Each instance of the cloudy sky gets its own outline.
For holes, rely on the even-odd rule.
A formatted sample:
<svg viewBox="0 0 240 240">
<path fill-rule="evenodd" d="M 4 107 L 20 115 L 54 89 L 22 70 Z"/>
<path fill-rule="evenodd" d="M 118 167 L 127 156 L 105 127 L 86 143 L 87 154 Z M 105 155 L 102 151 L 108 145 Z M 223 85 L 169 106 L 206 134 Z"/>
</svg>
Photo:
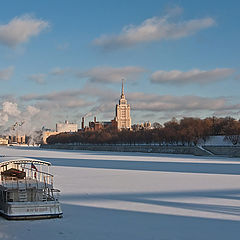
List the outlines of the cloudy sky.
<svg viewBox="0 0 240 240">
<path fill-rule="evenodd" d="M 132 123 L 151 121 L 164 122 L 174 117 L 180 118 L 184 116 L 204 117 L 209 116 L 232 116 L 240 119 L 240 60 L 239 1 L 235 0 L 224 1 L 214 0 L 191 1 L 183 0 L 170 1 L 152 0 L 104 0 L 100 1 L 60 0 L 43 1 L 21 0 L 10 0 L 1 5 L 0 14 L 0 128 L 1 132 L 17 121 L 25 121 L 35 128 L 42 126 L 53 128 L 55 123 L 66 120 L 79 123 L 82 116 L 86 116 L 88 121 L 96 115 L 99 120 L 110 120 L 114 118 L 114 108 L 120 96 L 121 78 L 125 79 L 125 91 L 127 99 L 131 106 Z"/>
</svg>

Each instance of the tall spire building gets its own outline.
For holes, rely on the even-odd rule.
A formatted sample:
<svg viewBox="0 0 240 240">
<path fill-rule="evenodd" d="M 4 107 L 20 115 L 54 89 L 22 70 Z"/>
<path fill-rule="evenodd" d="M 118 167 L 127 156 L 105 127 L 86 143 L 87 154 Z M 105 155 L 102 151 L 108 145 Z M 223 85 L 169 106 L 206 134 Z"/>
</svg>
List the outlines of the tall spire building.
<svg viewBox="0 0 240 240">
<path fill-rule="evenodd" d="M 119 130 L 126 129 L 131 129 L 131 124 L 130 109 L 130 105 L 128 104 L 124 94 L 124 84 L 122 79 L 122 86 L 121 97 L 119 101 L 119 104 L 116 105 L 116 115 L 115 119 L 117 123 L 117 127 Z"/>
</svg>

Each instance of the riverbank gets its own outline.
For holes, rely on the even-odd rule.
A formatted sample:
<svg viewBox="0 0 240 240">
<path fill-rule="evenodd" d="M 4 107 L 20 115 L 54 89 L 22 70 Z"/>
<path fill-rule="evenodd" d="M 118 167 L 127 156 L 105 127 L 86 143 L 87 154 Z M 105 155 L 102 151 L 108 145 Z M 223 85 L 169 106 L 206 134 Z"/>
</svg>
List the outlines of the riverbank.
<svg viewBox="0 0 240 240">
<path fill-rule="evenodd" d="M 42 145 L 41 148 L 50 149 L 57 149 L 78 150 L 99 151 L 122 152 L 134 152 L 153 153 L 176 154 L 186 154 L 198 156 L 211 156 L 215 155 L 219 156 L 240 157 L 240 146 L 200 146 L 202 147 L 196 146 L 170 146 L 148 145 L 95 145 L 87 144 L 89 145 L 59 144 L 54 145 Z"/>
</svg>

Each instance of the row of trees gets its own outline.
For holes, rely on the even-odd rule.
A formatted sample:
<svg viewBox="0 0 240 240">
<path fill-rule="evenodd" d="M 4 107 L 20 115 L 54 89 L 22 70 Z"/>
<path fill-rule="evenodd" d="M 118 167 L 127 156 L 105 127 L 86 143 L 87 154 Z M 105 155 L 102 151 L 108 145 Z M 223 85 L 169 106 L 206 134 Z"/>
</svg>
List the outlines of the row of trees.
<svg viewBox="0 0 240 240">
<path fill-rule="evenodd" d="M 184 118 L 179 121 L 173 119 L 167 122 L 162 125 L 158 123 L 153 124 L 154 128 L 153 129 L 137 131 L 127 131 L 129 130 L 118 131 L 111 129 L 107 129 L 93 132 L 91 131 L 72 133 L 63 133 L 48 137 L 47 142 L 48 144 L 65 143 L 98 144 L 144 144 L 142 143 L 149 144 L 155 143 L 162 145 L 162 144 L 187 145 L 196 145 L 200 140 L 205 142 L 209 136 L 223 135 L 227 139 L 231 141 L 234 145 L 240 142 L 240 121 L 230 117 L 222 118 L 211 117 L 203 119 L 197 118 Z"/>
</svg>

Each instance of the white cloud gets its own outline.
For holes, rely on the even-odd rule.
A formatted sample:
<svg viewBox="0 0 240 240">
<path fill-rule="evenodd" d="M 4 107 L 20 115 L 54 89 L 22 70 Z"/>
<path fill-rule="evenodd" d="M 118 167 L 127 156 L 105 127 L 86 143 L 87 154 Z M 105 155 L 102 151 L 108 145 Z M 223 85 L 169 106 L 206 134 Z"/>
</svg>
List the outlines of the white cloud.
<svg viewBox="0 0 240 240">
<path fill-rule="evenodd" d="M 118 102 L 120 95 L 120 83 L 118 92 L 104 85 L 99 85 L 89 82 L 81 89 L 60 91 L 54 92 L 50 92 L 47 94 L 34 94 L 22 96 L 21 99 L 24 104 L 29 103 L 40 110 L 40 112 L 44 111 L 55 117 L 54 118 L 54 122 L 62 118 L 72 119 L 74 117 L 74 120 L 78 121 L 80 117 L 79 118 L 73 116 L 86 116 L 84 117 L 89 118 L 96 115 L 99 120 L 109 120 L 114 118 L 115 112 L 115 106 Z M 222 116 L 233 115 L 239 112 L 240 106 L 237 101 L 226 97 L 207 97 L 190 95 L 184 96 L 161 95 L 157 94 L 149 94 L 142 92 L 132 92 L 126 91 L 126 98 L 131 107 L 131 114 L 133 123 L 139 121 L 141 115 L 146 114 L 152 114 L 154 119 L 146 119 L 148 120 L 155 121 L 161 117 L 164 121 L 170 119 L 174 116 L 192 116 L 201 117 L 210 116 L 214 114 L 221 116 L 223 112 L 227 114 Z M 49 119 L 45 119 L 47 123 Z"/>
<path fill-rule="evenodd" d="M 33 116 L 40 112 L 40 109 L 39 109 L 35 107 L 30 105 L 31 106 L 27 106 L 27 111 L 30 116 Z"/>
<path fill-rule="evenodd" d="M 17 103 L 15 103 L 8 101 L 4 101 L 2 104 L 2 108 L 0 110 L 0 127 L 5 126 L 5 125 L 9 120 L 9 118 L 17 118 L 20 114 L 21 113 L 18 109 L 18 107 Z"/>
<path fill-rule="evenodd" d="M 46 75 L 41 73 L 37 74 L 33 74 L 29 76 L 29 79 L 39 84 L 41 84 L 45 83 L 45 79 Z"/>
<path fill-rule="evenodd" d="M 131 106 L 132 112 L 140 111 L 141 112 L 163 113 L 174 112 L 178 114 L 184 111 L 195 113 L 203 111 L 210 113 L 224 111 L 239 111 L 240 107 L 240 104 L 233 104 L 229 99 L 222 97 L 215 98 L 190 95 L 184 96 L 161 95 L 155 94 L 148 94 L 141 92 L 126 93 L 126 98 Z M 22 100 L 27 101 L 37 101 L 36 106 L 41 109 L 73 109 L 90 107 L 92 115 L 98 113 L 100 114 L 112 112 L 112 116 L 114 117 L 114 111 L 115 105 L 118 101 L 120 94 L 116 91 L 106 88 L 98 88 L 91 86 L 87 86 L 80 90 L 71 90 L 52 93 L 41 95 L 26 95 L 22 97 Z"/>
<path fill-rule="evenodd" d="M 49 22 L 34 18 L 28 15 L 25 15 L 20 17 L 16 17 L 9 22 L 9 23 L 4 25 L 0 25 L 0 43 L 9 47 L 14 47 L 22 43 L 26 42 L 33 36 L 37 36 L 42 30 L 46 29 L 49 25 Z"/>
<path fill-rule="evenodd" d="M 174 9 L 178 9 L 180 8 L 171 9 L 169 13 L 162 17 L 154 17 L 147 19 L 141 24 L 137 26 L 133 25 L 125 26 L 119 35 L 104 35 L 94 40 L 94 45 L 100 46 L 107 50 L 128 47 L 141 43 L 157 41 L 172 39 L 179 39 L 193 34 L 201 30 L 211 27 L 215 25 L 215 21 L 213 18 L 207 17 L 199 19 L 191 19 L 191 20 L 175 22 L 172 18 L 173 13 L 179 13 L 179 11 L 174 11 Z"/>
<path fill-rule="evenodd" d="M 85 71 L 83 70 L 76 69 L 69 67 L 62 68 L 58 67 L 51 69 L 48 73 L 44 74 L 33 74 L 29 76 L 29 79 L 34 81 L 38 83 L 43 83 L 45 82 L 45 78 L 48 77 L 48 80 L 58 80 L 66 78 L 66 77 L 71 78 L 81 78 L 79 79 L 87 78 L 90 82 L 94 83 L 98 82 L 105 83 L 116 83 L 121 82 L 122 79 L 126 79 L 130 81 L 136 80 L 142 73 L 146 71 L 144 68 L 135 66 L 115 67 L 105 66 L 101 66 L 103 67 L 95 67 Z"/>
<path fill-rule="evenodd" d="M 9 80 L 13 74 L 14 70 L 14 68 L 15 67 L 11 66 L 5 69 L 0 70 L 0 80 Z"/>
<path fill-rule="evenodd" d="M 195 69 L 185 72 L 179 71 L 180 70 L 165 71 L 161 70 L 154 72 L 151 76 L 151 82 L 156 83 L 180 84 L 195 83 L 206 83 L 221 80 L 226 78 L 230 76 L 234 73 L 235 69 L 225 68 L 215 68 L 217 69 L 205 71 L 207 70 L 203 70 Z"/>
<path fill-rule="evenodd" d="M 190 95 L 184 96 L 159 95 L 155 94 L 147 94 L 139 92 L 140 93 L 133 93 L 129 94 L 128 98 L 128 102 L 130 102 L 133 110 L 143 111 L 160 112 L 166 113 L 167 112 L 175 112 L 176 115 L 180 112 L 186 111 L 189 113 L 195 112 L 196 113 L 200 111 L 214 112 L 223 111 L 238 111 L 240 107 L 240 104 L 233 104 L 223 97 L 214 98 L 206 97 L 194 96 Z"/>
<path fill-rule="evenodd" d="M 96 67 L 89 70 L 83 73 L 80 73 L 76 75 L 81 78 L 85 77 L 89 79 L 92 82 L 111 83 L 115 83 L 120 82 L 124 77 L 128 80 L 135 80 L 139 75 L 145 71 L 145 69 L 141 67 L 130 66 L 126 66 L 126 67 L 115 68 L 111 67 Z"/>
<path fill-rule="evenodd" d="M 5 113 L 0 112 L 0 126 L 4 126 L 4 123 L 5 125 L 7 121 L 8 123 L 8 115 Z"/>
<path fill-rule="evenodd" d="M 75 74 L 74 70 L 73 70 L 69 68 L 62 68 L 56 67 L 49 72 L 45 74 L 43 73 L 39 73 L 33 74 L 29 76 L 28 75 L 28 79 L 35 82 L 39 84 L 43 84 L 46 83 L 46 77 L 49 80 L 53 80 L 52 76 L 54 79 L 58 77 L 58 79 L 66 75 L 66 74 L 73 75 Z"/>
<path fill-rule="evenodd" d="M 11 116 L 17 116 L 21 113 L 18 109 L 18 107 L 17 103 L 7 102 L 9 101 L 3 103 L 3 112 Z"/>
<path fill-rule="evenodd" d="M 26 101 L 36 101 L 37 103 L 35 104 L 37 108 L 42 109 L 54 111 L 59 110 L 68 109 L 66 110 L 76 109 L 76 108 L 89 106 L 90 102 L 89 102 L 82 98 L 82 91 L 80 90 L 64 90 L 66 91 L 54 92 L 47 94 L 34 94 L 26 95 L 21 97 L 21 100 Z"/>
</svg>

